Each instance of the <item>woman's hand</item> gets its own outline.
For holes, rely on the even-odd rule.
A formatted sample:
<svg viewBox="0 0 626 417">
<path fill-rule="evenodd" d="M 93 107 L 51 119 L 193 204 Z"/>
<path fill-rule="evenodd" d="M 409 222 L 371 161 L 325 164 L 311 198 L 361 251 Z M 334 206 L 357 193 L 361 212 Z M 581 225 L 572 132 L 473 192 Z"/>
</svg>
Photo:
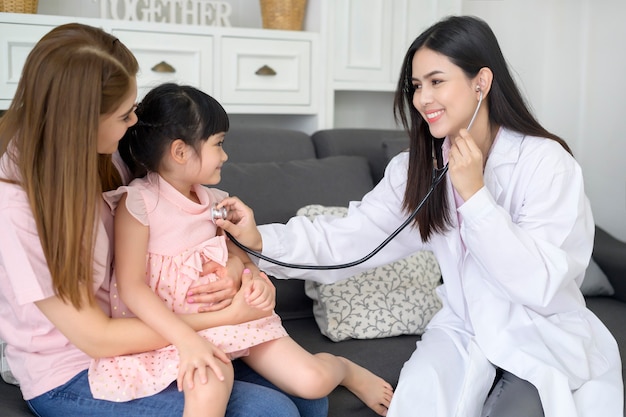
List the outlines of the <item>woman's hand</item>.
<svg viewBox="0 0 626 417">
<path fill-rule="evenodd" d="M 216 225 L 231 234 L 238 241 L 249 248 L 258 251 L 262 251 L 262 238 L 257 228 L 252 209 L 244 204 L 242 201 L 235 197 L 228 197 L 221 201 L 218 207 L 227 207 L 229 211 L 228 220 L 220 219 L 215 220 Z"/>
<path fill-rule="evenodd" d="M 483 154 L 472 137 L 467 130 L 462 129 L 459 136 L 452 140 L 449 156 L 449 172 L 451 181 L 454 187 L 465 202 L 484 186 L 483 174 L 484 166 Z"/>
<path fill-rule="evenodd" d="M 211 261 L 203 265 L 203 271 L 202 275 L 206 275 L 210 273 L 215 273 L 220 279 L 210 283 L 192 287 L 187 291 L 187 303 L 203 304 L 199 307 L 198 312 L 208 312 L 221 310 L 231 304 L 233 298 L 240 288 L 241 284 L 241 279 L 244 268 L 243 262 L 237 256 L 230 256 L 225 268 L 215 262 Z"/>
</svg>

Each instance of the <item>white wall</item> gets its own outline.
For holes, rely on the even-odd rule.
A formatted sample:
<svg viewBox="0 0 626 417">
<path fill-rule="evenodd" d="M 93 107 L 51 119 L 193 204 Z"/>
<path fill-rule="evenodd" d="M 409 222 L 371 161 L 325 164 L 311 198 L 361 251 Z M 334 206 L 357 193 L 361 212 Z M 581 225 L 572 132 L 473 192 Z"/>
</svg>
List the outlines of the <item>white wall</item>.
<svg viewBox="0 0 626 417">
<path fill-rule="evenodd" d="M 626 141 L 622 132 L 626 106 L 626 3 L 622 0 L 463 0 L 463 13 L 476 15 L 486 20 L 495 32 L 505 56 L 516 73 L 523 89 L 540 122 L 546 127 L 568 141 L 583 169 L 586 182 L 586 190 L 591 202 L 596 223 L 618 237 L 626 240 L 626 164 L 622 161 L 626 153 Z"/>
<path fill-rule="evenodd" d="M 626 156 L 626 136 L 624 132 L 624 124 L 626 109 L 626 36 L 626 3 L 621 0 L 604 0 L 605 7 L 589 6 L 589 47 L 584 57 L 587 64 L 586 72 L 582 81 L 584 90 L 581 96 L 583 107 L 581 129 L 581 152 L 587 181 L 588 193 L 592 202 L 597 224 L 605 227 L 619 237 L 626 238 L 626 164 L 624 160 Z"/>
</svg>

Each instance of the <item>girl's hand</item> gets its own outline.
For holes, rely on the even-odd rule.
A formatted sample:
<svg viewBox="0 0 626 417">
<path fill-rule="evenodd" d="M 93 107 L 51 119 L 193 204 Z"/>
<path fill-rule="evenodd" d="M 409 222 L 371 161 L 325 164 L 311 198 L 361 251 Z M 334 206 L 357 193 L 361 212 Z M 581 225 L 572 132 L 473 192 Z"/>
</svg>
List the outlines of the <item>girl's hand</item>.
<svg viewBox="0 0 626 417">
<path fill-rule="evenodd" d="M 449 156 L 449 172 L 451 181 L 454 187 L 465 202 L 484 186 L 483 176 L 484 164 L 483 155 L 472 137 L 466 129 L 462 129 L 459 136 L 452 140 Z"/>
<path fill-rule="evenodd" d="M 242 277 L 242 285 L 241 289 L 234 298 L 232 304 L 228 307 L 237 317 L 237 323 L 255 320 L 271 315 L 273 310 L 275 297 L 274 292 L 273 285 L 271 285 L 269 299 L 264 301 L 266 295 L 252 296 L 256 301 L 252 301 L 261 307 L 251 305 L 247 300 L 252 293 L 259 294 L 259 292 L 265 293 L 269 288 L 261 289 L 264 279 L 260 274 L 258 279 L 253 279 L 251 271 L 247 270 Z M 252 288 L 259 285 L 259 289 Z"/>
<path fill-rule="evenodd" d="M 185 385 L 188 389 L 193 389 L 194 385 L 194 377 L 196 372 L 200 382 L 204 384 L 208 382 L 209 375 L 207 370 L 211 369 L 220 381 L 224 381 L 225 377 L 217 362 L 218 360 L 228 364 L 230 361 L 227 355 L 210 342 L 197 334 L 195 334 L 176 346 L 178 350 L 180 358 L 179 369 L 177 380 L 178 391 L 182 391 Z"/>
<path fill-rule="evenodd" d="M 258 251 L 262 251 L 262 238 L 257 228 L 252 209 L 244 204 L 242 201 L 235 197 L 228 197 L 221 201 L 218 207 L 227 207 L 229 211 L 228 220 L 218 219 L 215 222 L 217 226 L 228 232 L 241 243 L 251 249 Z"/>
<path fill-rule="evenodd" d="M 245 298 L 249 306 L 265 311 L 272 311 L 275 307 L 276 292 L 275 287 L 264 272 L 259 272 L 254 274 L 252 279 L 246 289 Z"/>
</svg>

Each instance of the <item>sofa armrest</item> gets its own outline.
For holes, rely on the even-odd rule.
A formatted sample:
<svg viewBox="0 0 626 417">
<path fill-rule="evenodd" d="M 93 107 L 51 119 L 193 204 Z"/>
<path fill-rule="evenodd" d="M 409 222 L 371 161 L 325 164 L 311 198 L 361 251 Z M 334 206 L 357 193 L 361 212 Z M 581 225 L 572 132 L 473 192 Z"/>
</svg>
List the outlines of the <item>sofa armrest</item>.
<svg viewBox="0 0 626 417">
<path fill-rule="evenodd" d="M 615 291 L 614 297 L 622 301 L 626 301 L 626 243 L 614 237 L 600 227 L 596 226 L 596 232 L 592 257 L 608 278 Z"/>
</svg>

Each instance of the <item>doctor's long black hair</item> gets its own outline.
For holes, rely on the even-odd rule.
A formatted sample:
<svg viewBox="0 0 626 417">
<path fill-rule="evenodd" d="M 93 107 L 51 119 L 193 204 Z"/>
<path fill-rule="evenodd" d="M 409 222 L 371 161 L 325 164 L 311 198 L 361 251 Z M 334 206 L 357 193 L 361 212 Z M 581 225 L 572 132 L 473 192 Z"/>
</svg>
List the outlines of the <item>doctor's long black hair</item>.
<svg viewBox="0 0 626 417">
<path fill-rule="evenodd" d="M 452 16 L 434 24 L 415 39 L 406 53 L 401 70 L 394 101 L 394 114 L 408 132 L 410 139 L 408 178 L 403 204 L 404 211 L 412 212 L 424 197 L 429 190 L 434 173 L 433 168 L 433 146 L 439 154 L 443 140 L 437 140 L 431 135 L 428 125 L 412 103 L 414 89 L 412 85 L 412 62 L 414 54 L 421 48 L 426 48 L 446 56 L 454 64 L 463 70 L 468 78 L 474 78 L 482 67 L 489 67 L 493 73 L 493 82 L 484 104 L 488 106 L 490 123 L 527 135 L 547 138 L 557 141 L 571 154 L 570 148 L 562 139 L 543 128 L 529 110 L 511 75 L 496 38 L 489 26 L 482 20 L 469 16 Z M 444 231 L 451 225 L 449 205 L 445 186 L 439 185 L 415 219 L 415 224 L 419 229 L 422 240 L 427 241 L 433 234 Z"/>
</svg>

